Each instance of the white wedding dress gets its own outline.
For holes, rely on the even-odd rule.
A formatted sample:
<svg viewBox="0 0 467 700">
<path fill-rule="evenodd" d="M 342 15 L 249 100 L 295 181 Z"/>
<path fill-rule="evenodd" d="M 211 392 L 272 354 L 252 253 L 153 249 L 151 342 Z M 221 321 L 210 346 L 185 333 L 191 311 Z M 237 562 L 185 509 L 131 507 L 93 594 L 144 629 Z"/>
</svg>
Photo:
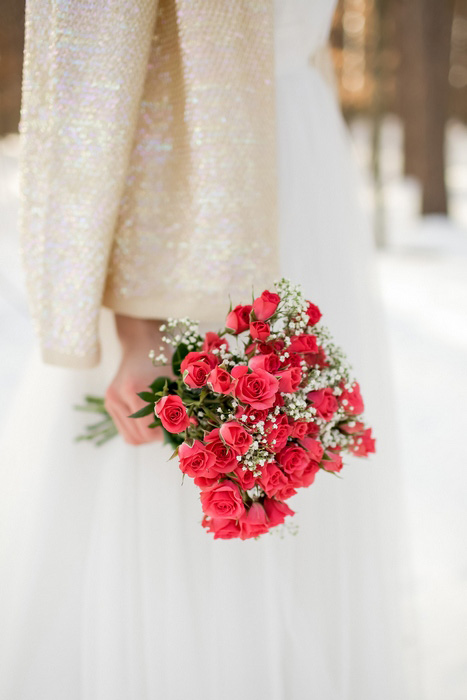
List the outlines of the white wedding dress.
<svg viewBox="0 0 467 700">
<path fill-rule="evenodd" d="M 282 261 L 285 273 L 304 284 L 308 296 L 323 309 L 327 323 L 348 352 L 367 398 L 368 418 L 375 425 L 380 448 L 374 459 L 348 463 L 340 481 L 324 473 L 290 504 L 297 512 L 298 536 L 267 535 L 256 541 L 213 541 L 200 525 L 201 513 L 197 492 L 188 480 L 181 486 L 181 475 L 166 448 L 154 444 L 134 449 L 117 439 L 100 448 L 73 441 L 86 419 L 72 409 L 85 393 L 103 394 L 119 360 L 110 314 L 102 313 L 103 363 L 97 370 L 75 371 L 42 365 L 36 355 L 28 367 L 0 439 L 1 615 L 0 699 L 8 700 L 263 700 L 404 700 L 403 656 L 406 639 L 402 616 L 404 597 L 398 536 L 401 530 L 397 466 L 391 451 L 393 438 L 384 362 L 379 355 L 378 316 L 373 306 L 368 264 L 371 252 L 369 235 L 357 211 L 347 139 L 331 86 L 325 81 L 313 58 L 326 42 L 333 9 L 333 0 L 277 0 L 277 91 Z"/>
</svg>

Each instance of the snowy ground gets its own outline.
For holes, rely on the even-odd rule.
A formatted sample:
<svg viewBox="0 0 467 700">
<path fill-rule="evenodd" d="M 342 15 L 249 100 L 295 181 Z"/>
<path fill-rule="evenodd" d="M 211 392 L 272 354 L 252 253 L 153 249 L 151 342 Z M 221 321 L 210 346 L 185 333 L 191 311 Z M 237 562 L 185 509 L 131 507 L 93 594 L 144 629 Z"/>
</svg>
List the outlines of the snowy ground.
<svg viewBox="0 0 467 700">
<path fill-rule="evenodd" d="M 421 700 L 465 700 L 467 696 L 467 549 L 464 542 L 467 529 L 467 458 L 464 444 L 467 428 L 467 130 L 458 124 L 450 127 L 448 141 L 448 179 L 452 220 L 433 217 L 422 221 L 418 216 L 420 194 L 415 183 L 404 181 L 401 176 L 400 130 L 396 121 L 388 120 L 384 127 L 382 153 L 387 248 L 377 256 L 388 326 L 397 403 L 402 462 L 409 527 L 408 537 L 411 556 L 420 654 Z M 27 314 L 17 250 L 16 216 L 17 204 L 17 138 L 11 137 L 0 142 L 0 331 L 2 364 L 0 368 L 0 422 L 8 409 L 8 401 L 32 345 L 32 333 Z M 368 159 L 368 129 L 364 123 L 354 123 L 352 133 L 362 170 L 366 174 Z M 363 195 L 366 206 L 371 210 L 372 188 L 368 185 Z"/>
<path fill-rule="evenodd" d="M 393 363 L 403 475 L 405 482 L 417 623 L 420 643 L 421 696 L 423 700 L 465 700 L 467 696 L 467 549 L 465 543 L 467 528 L 467 454 L 464 446 L 467 433 L 467 128 L 452 124 L 447 135 L 448 159 L 447 180 L 449 188 L 451 220 L 440 217 L 419 218 L 420 193 L 416 183 L 404 181 L 401 176 L 401 133 L 397 122 L 388 119 L 384 129 L 382 154 L 387 247 L 378 260 L 385 308 L 388 319 L 390 348 Z M 367 132 L 365 124 L 354 124 L 352 131 L 363 171 L 368 163 Z M 371 190 L 368 186 L 365 200 L 371 210 Z"/>
</svg>

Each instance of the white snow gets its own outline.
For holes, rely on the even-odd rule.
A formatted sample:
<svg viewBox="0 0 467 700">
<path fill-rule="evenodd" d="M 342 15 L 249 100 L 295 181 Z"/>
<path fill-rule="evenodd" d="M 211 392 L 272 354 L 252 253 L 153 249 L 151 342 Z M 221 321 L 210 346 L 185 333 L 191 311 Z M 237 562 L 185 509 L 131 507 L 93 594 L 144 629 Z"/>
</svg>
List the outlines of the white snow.
<svg viewBox="0 0 467 700">
<path fill-rule="evenodd" d="M 376 263 L 381 277 L 393 367 L 406 501 L 409 518 L 408 538 L 411 561 L 418 633 L 422 700 L 465 700 L 467 695 L 467 457 L 467 128 L 455 123 L 449 126 L 447 142 L 448 163 L 447 170 L 451 218 L 437 217 L 419 218 L 420 194 L 418 183 L 402 178 L 401 129 L 396 119 L 385 120 L 381 155 L 387 248 L 378 254 Z M 18 139 L 12 135 L 0 142 L 0 393 L 0 422 L 7 412 L 10 400 L 33 342 L 33 335 L 27 313 L 18 251 L 16 218 L 18 194 L 17 173 Z M 371 216 L 373 196 L 368 170 L 369 154 L 369 129 L 365 121 L 352 124 L 352 135 L 366 184 L 363 198 Z"/>
</svg>

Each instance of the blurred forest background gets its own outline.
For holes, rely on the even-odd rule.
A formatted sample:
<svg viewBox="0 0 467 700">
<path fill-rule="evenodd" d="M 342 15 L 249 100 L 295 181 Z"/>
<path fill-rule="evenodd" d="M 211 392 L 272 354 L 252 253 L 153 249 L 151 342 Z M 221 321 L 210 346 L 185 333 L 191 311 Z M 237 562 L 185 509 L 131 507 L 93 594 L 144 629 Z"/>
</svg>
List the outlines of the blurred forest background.
<svg viewBox="0 0 467 700">
<path fill-rule="evenodd" d="M 357 116 L 365 115 L 371 123 L 372 169 L 376 187 L 381 177 L 379 157 L 382 121 L 390 113 L 397 115 L 402 122 L 405 175 L 416 177 L 421 187 L 421 214 L 448 214 L 449 204 L 446 188 L 445 145 L 446 124 L 453 118 L 467 124 L 467 0 L 340 0 L 335 14 L 331 40 L 340 96 L 345 118 L 350 121 Z M 19 0 L 1 0 L 0 47 L 0 136 L 17 131 L 20 103 L 24 13 L 24 3 Z"/>
</svg>

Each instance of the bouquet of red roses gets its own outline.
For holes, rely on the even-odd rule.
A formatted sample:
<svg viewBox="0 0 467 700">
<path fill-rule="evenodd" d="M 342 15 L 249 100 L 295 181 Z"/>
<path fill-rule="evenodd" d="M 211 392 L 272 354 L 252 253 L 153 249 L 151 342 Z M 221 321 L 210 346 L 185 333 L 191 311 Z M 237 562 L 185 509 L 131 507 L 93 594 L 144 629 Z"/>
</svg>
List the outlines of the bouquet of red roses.
<svg viewBox="0 0 467 700">
<path fill-rule="evenodd" d="M 350 368 L 341 349 L 334 344 L 327 328 L 320 324 L 321 313 L 318 307 L 305 299 L 300 288 L 283 279 L 275 285 L 276 292 L 265 291 L 249 305 L 237 305 L 228 312 L 224 330 L 199 335 L 198 324 L 188 319 L 170 320 L 160 329 L 165 333 L 163 341 L 174 349 L 172 360 L 173 377 L 159 377 L 139 396 L 148 404 L 131 418 L 154 417 L 150 427 L 162 427 L 167 439 L 174 447 L 181 471 L 198 485 L 204 516 L 202 525 L 217 538 L 255 538 L 281 523 L 293 513 L 286 501 L 300 489 L 311 485 L 318 471 L 341 472 L 344 453 L 363 457 L 374 451 L 374 441 L 361 416 L 364 407 L 358 384 L 350 376 Z M 154 365 L 167 364 L 167 356 L 151 351 Z M 88 405 L 96 407 L 99 400 L 88 397 Z"/>
</svg>

